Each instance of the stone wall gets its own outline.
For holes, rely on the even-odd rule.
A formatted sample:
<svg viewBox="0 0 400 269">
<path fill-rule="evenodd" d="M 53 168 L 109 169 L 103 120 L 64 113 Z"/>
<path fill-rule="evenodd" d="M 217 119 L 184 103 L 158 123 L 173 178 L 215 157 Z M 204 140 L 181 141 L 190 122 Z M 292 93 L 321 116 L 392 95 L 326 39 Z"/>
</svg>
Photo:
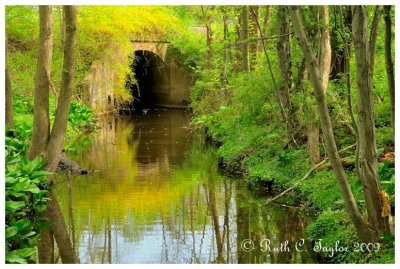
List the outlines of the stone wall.
<svg viewBox="0 0 400 269">
<path fill-rule="evenodd" d="M 173 57 L 168 57 L 167 52 L 167 43 L 134 43 L 134 50 L 146 50 L 155 53 L 165 63 L 160 67 L 159 73 L 156 77 L 155 85 L 152 91 L 157 97 L 154 104 L 159 106 L 180 108 L 187 107 L 190 102 L 190 87 L 192 83 L 192 76 L 185 71 L 175 63 Z M 106 113 L 114 110 L 113 81 L 113 75 L 106 63 L 100 60 L 94 63 L 91 67 L 89 73 L 85 79 L 85 87 L 89 95 L 89 103 L 92 109 L 98 113 Z"/>
<path fill-rule="evenodd" d="M 88 92 L 89 96 L 89 104 L 92 109 L 98 113 L 106 113 L 110 111 L 114 110 L 113 80 L 113 75 L 106 63 L 99 61 L 92 65 L 88 74 L 85 79 L 85 86 Z"/>
</svg>

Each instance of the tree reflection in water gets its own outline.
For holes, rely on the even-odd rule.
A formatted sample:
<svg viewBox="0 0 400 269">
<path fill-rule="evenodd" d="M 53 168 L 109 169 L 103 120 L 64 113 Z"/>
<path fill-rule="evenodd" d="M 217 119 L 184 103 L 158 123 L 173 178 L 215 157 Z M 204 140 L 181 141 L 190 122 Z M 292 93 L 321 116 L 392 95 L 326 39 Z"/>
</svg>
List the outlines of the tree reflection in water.
<svg viewBox="0 0 400 269">
<path fill-rule="evenodd" d="M 271 205 L 262 207 L 258 206 L 266 198 L 257 198 L 253 193 L 249 192 L 243 182 L 227 178 L 220 174 L 217 167 L 217 160 L 212 149 L 203 144 L 203 140 L 198 134 L 193 134 L 186 128 L 188 121 L 184 112 L 179 110 L 156 110 L 140 116 L 104 118 L 100 131 L 80 143 L 75 148 L 81 149 L 73 157 L 83 166 L 100 172 L 82 176 L 73 176 L 70 182 L 62 176 L 54 191 L 61 202 L 61 210 L 66 218 L 70 232 L 72 245 L 71 249 L 75 249 L 81 263 L 300 263 L 315 262 L 311 252 L 263 253 L 258 246 L 263 239 L 269 238 L 275 243 L 284 240 L 294 241 L 303 238 L 303 229 L 307 223 L 299 214 L 298 210 Z M 241 242 L 245 239 L 252 239 L 256 246 L 254 250 L 248 252 L 241 250 Z"/>
</svg>

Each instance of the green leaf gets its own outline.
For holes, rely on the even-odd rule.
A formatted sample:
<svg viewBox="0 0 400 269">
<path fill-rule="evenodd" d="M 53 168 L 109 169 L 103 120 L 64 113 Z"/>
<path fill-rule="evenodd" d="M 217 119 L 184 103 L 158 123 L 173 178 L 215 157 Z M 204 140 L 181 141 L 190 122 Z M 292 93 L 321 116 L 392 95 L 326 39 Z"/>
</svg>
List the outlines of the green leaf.
<svg viewBox="0 0 400 269">
<path fill-rule="evenodd" d="M 7 253 L 6 253 L 5 257 L 6 263 L 25 264 L 27 263 L 26 259 L 22 258 L 13 252 L 9 252 Z"/>
<path fill-rule="evenodd" d="M 6 162 L 6 165 L 9 165 L 17 163 L 21 161 L 19 158 L 16 158 L 10 161 Z"/>
<path fill-rule="evenodd" d="M 39 198 L 47 194 L 49 192 L 46 190 L 40 190 L 39 192 L 35 193 L 35 197 L 34 195 L 35 198 Z"/>
<path fill-rule="evenodd" d="M 18 180 L 17 178 L 11 177 L 6 177 L 5 183 L 6 181 L 6 186 L 9 185 L 11 185 L 17 182 Z"/>
<path fill-rule="evenodd" d="M 30 183 L 30 181 L 26 178 L 21 178 L 19 182 L 12 187 L 12 188 L 15 192 L 19 192 L 25 190 L 29 187 Z"/>
<path fill-rule="evenodd" d="M 35 248 L 24 248 L 22 249 L 18 249 L 13 251 L 12 253 L 14 253 L 19 256 L 23 258 L 28 258 L 33 255 L 36 251 Z"/>
<path fill-rule="evenodd" d="M 13 226 L 11 227 L 6 228 L 5 235 L 6 235 L 6 239 L 10 238 L 17 234 L 18 232 L 18 227 Z"/>
<path fill-rule="evenodd" d="M 32 173 L 31 178 L 33 179 L 45 176 L 52 175 L 52 173 L 47 171 L 36 171 Z"/>
<path fill-rule="evenodd" d="M 34 187 L 24 190 L 27 192 L 35 193 L 36 194 L 40 192 L 41 190 L 40 189 L 36 187 Z"/>
<path fill-rule="evenodd" d="M 32 231 L 28 233 L 21 236 L 22 239 L 25 239 L 30 237 L 36 234 L 36 232 L 34 231 Z"/>
<path fill-rule="evenodd" d="M 20 209 L 24 207 L 25 206 L 25 202 L 21 201 L 6 201 L 5 204 L 6 211 L 15 211 Z"/>
<path fill-rule="evenodd" d="M 15 197 L 13 198 L 17 198 L 17 199 L 17 200 L 21 200 L 19 199 L 18 198 L 20 198 L 26 195 L 25 193 L 10 191 L 6 193 L 8 194 L 7 197 L 10 196 Z"/>
<path fill-rule="evenodd" d="M 22 218 L 24 219 L 21 219 L 16 222 L 12 221 L 11 223 L 12 227 L 17 227 L 20 232 L 25 231 L 27 232 L 28 231 L 32 230 L 32 225 L 31 221 L 27 218 Z"/>
</svg>

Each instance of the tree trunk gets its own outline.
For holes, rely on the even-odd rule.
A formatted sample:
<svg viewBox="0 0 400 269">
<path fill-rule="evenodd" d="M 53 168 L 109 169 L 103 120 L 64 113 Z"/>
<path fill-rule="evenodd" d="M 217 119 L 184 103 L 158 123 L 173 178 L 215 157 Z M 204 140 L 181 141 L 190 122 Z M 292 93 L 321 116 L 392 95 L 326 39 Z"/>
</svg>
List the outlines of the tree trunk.
<svg viewBox="0 0 400 269">
<path fill-rule="evenodd" d="M 329 23 L 329 10 L 328 6 L 322 6 L 320 10 L 320 17 L 322 21 L 321 24 L 322 24 L 321 33 L 319 60 L 319 71 L 321 79 L 322 87 L 326 92 L 328 86 L 330 70 L 331 62 L 331 48 L 330 44 Z"/>
<path fill-rule="evenodd" d="M 307 143 L 312 163 L 316 164 L 320 162 L 320 144 L 319 140 L 320 136 L 320 131 L 319 126 L 317 123 L 318 117 L 315 115 L 311 115 L 312 119 L 310 119 L 310 124 L 307 129 L 307 135 L 308 143 Z"/>
<path fill-rule="evenodd" d="M 207 43 L 207 57 L 206 55 L 207 61 L 207 69 L 212 69 L 212 58 L 213 54 L 212 47 L 212 32 L 211 27 L 209 23 L 206 24 Z"/>
<path fill-rule="evenodd" d="M 75 70 L 76 35 L 77 25 L 77 6 L 64 6 L 66 33 L 66 38 L 65 42 L 63 66 L 62 79 L 62 83 L 56 111 L 55 118 L 48 145 L 46 152 L 45 159 L 48 162 L 47 171 L 55 171 L 61 156 L 62 149 L 64 144 L 64 138 L 67 126 L 71 97 L 72 95 L 73 81 Z"/>
<path fill-rule="evenodd" d="M 278 19 L 279 30 L 278 34 L 279 38 L 277 40 L 277 47 L 279 67 L 281 72 L 281 78 L 283 82 L 283 85 L 280 91 L 280 95 L 285 109 L 288 109 L 290 102 L 290 95 L 292 84 L 292 73 L 291 69 L 290 48 L 290 35 L 289 37 L 290 29 L 290 25 L 287 7 L 285 6 L 279 6 L 277 15 Z"/>
<path fill-rule="evenodd" d="M 258 20 L 259 22 L 260 12 L 260 7 L 258 6 L 250 6 L 251 14 L 249 21 L 249 36 L 253 39 L 258 39 L 260 38 L 260 34 L 257 25 Z M 251 42 L 249 45 L 249 61 L 250 69 L 254 69 L 257 63 L 257 53 L 259 50 L 259 42 Z"/>
<path fill-rule="evenodd" d="M 248 24 L 249 22 L 248 15 L 249 11 L 247 6 L 246 5 L 242 7 L 242 11 L 241 15 L 242 19 L 242 33 L 241 37 L 242 45 L 242 59 L 243 69 L 246 73 L 250 71 L 249 52 L 249 45 L 248 41 L 249 37 L 249 28 Z"/>
<path fill-rule="evenodd" d="M 270 23 L 270 19 L 271 7 L 273 6 L 269 5 L 267 6 L 265 6 L 265 14 L 263 22 L 262 35 L 262 36 L 267 37 L 268 29 L 268 27 Z"/>
<path fill-rule="evenodd" d="M 376 46 L 377 38 L 377 34 L 380 18 L 381 10 L 380 6 L 376 6 L 374 13 L 373 21 L 372 21 L 370 33 L 369 49 L 370 65 L 372 81 L 373 83 L 374 66 L 375 62 Z"/>
<path fill-rule="evenodd" d="M 213 8 L 209 6 L 206 7 L 206 11 L 202 5 L 201 7 L 202 11 L 206 24 L 206 42 L 207 46 L 206 59 L 207 61 L 206 68 L 210 70 L 211 68 L 212 70 L 212 59 L 213 55 L 212 44 L 212 32 L 210 19 L 209 10 L 209 9 Z"/>
<path fill-rule="evenodd" d="M 314 93 L 316 100 L 326 147 L 327 154 L 330 160 L 340 188 L 341 190 L 347 211 L 362 241 L 367 242 L 372 242 L 375 238 L 364 220 L 362 215 L 358 208 L 352 192 L 345 172 L 340 160 L 333 132 L 332 125 L 325 95 L 327 81 L 324 81 L 324 75 L 328 72 L 329 68 L 328 61 L 322 59 L 325 66 L 318 63 L 304 31 L 302 22 L 300 18 L 299 10 L 299 6 L 290 6 L 289 9 L 297 38 L 300 46 L 304 54 L 314 88 Z M 322 31 L 323 36 L 321 38 L 321 47 L 325 48 L 329 48 L 329 32 L 327 28 Z M 321 14 L 323 16 L 323 27 L 326 28 L 326 23 L 329 19 L 324 16 L 328 16 L 328 7 L 324 6 Z M 325 52 L 325 57 L 328 57 L 329 50 Z"/>
<path fill-rule="evenodd" d="M 352 122 L 352 126 L 354 130 L 356 137 L 356 166 L 356 173 L 359 178 L 359 165 L 358 167 L 359 159 L 359 141 L 358 132 L 359 134 L 357 123 L 354 114 L 353 110 L 353 106 L 351 92 L 351 80 L 350 63 L 350 59 L 351 43 L 347 40 L 346 35 L 344 20 L 344 18 L 341 5 L 339 7 L 339 12 L 341 27 L 341 35 L 343 40 L 344 52 L 345 57 L 344 58 L 345 64 L 344 68 L 346 78 L 347 98 L 347 106 L 350 117 Z"/>
<path fill-rule="evenodd" d="M 392 56 L 392 32 L 391 7 L 393 6 L 384 6 L 385 33 L 385 41 L 384 45 L 385 49 L 385 59 L 387 75 L 388 84 L 390 101 L 391 113 L 393 132 L 394 134 L 395 120 L 395 85 L 394 70 L 394 66 Z"/>
<path fill-rule="evenodd" d="M 224 42 L 223 61 L 222 72 L 221 76 L 222 84 L 224 87 L 227 83 L 227 67 L 228 49 L 228 44 L 227 46 L 228 38 L 228 18 L 225 14 L 223 17 L 223 22 L 224 28 L 223 26 L 224 32 Z"/>
<path fill-rule="evenodd" d="M 5 45 L 6 49 L 5 58 L 6 63 L 5 70 L 5 78 L 6 82 L 5 89 L 5 95 L 6 99 L 5 108 L 5 122 L 9 129 L 9 133 L 6 135 L 11 136 L 13 136 L 14 123 L 13 114 L 13 103 L 12 88 L 12 84 L 11 79 L 7 65 L 8 53 L 8 46 L 7 37 L 6 39 Z"/>
<path fill-rule="evenodd" d="M 375 131 L 375 126 L 373 108 L 373 97 L 372 72 L 373 68 L 371 68 L 372 63 L 370 58 L 368 36 L 368 16 L 364 6 L 353 6 L 353 32 L 356 68 L 356 75 L 358 95 L 358 111 L 359 149 L 359 166 L 360 178 L 363 184 L 364 195 L 367 208 L 369 221 L 375 233 L 378 238 L 384 234 L 390 232 L 388 219 L 381 216 L 382 201 L 380 194 L 380 182 L 378 172 L 378 166 Z"/>
<path fill-rule="evenodd" d="M 64 23 L 65 19 L 64 12 L 61 10 L 63 9 L 62 6 L 58 6 L 59 17 L 60 29 L 60 40 L 61 42 L 60 47 L 60 51 L 62 52 L 64 51 L 65 39 L 65 25 Z"/>
<path fill-rule="evenodd" d="M 53 264 L 54 262 L 54 243 L 53 234 L 51 230 L 52 229 L 46 229 L 40 232 L 40 239 L 38 243 L 38 262 L 41 264 Z"/>
<path fill-rule="evenodd" d="M 240 19 L 237 20 L 239 21 L 235 26 L 235 34 L 236 32 L 235 41 L 235 57 L 233 66 L 235 73 L 238 73 L 241 69 L 241 65 L 240 65 L 242 57 L 241 52 L 241 48 L 240 44 L 241 40 L 240 21 Z"/>
<path fill-rule="evenodd" d="M 34 106 L 34 111 L 33 128 L 31 142 L 27 154 L 28 159 L 32 160 L 37 156 L 43 156 L 45 153 L 50 134 L 49 103 L 49 93 L 51 86 L 51 62 L 53 50 L 53 15 L 52 6 L 39 6 L 40 25 L 39 44 L 38 57 L 35 81 Z"/>
<path fill-rule="evenodd" d="M 277 47 L 279 67 L 281 72 L 282 86 L 279 92 L 280 99 L 285 110 L 287 115 L 287 121 L 288 143 L 291 144 L 291 143 L 297 146 L 297 143 L 295 137 L 295 130 L 297 125 L 297 121 L 295 117 L 295 108 L 291 101 L 291 97 L 293 85 L 293 77 L 291 67 L 290 37 L 290 24 L 288 12 L 288 8 L 285 6 L 278 6 L 278 18 L 279 30 L 278 34 Z"/>
<path fill-rule="evenodd" d="M 369 38 L 369 56 L 371 65 L 370 66 L 371 70 L 372 82 L 373 82 L 374 75 L 374 71 L 376 46 L 376 42 L 378 35 L 378 29 L 381 13 L 381 9 L 380 5 L 375 7 L 374 16 L 371 26 L 371 30 Z"/>
</svg>

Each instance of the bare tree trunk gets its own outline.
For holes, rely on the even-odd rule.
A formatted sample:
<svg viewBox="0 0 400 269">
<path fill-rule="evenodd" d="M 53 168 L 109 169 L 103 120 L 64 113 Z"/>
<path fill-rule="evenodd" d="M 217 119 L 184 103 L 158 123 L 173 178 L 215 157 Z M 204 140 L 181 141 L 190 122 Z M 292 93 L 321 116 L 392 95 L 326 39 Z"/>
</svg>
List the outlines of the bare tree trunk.
<svg viewBox="0 0 400 269">
<path fill-rule="evenodd" d="M 329 23 L 329 6 L 322 6 L 320 10 L 321 26 L 322 24 L 321 33 L 320 47 L 319 60 L 319 71 L 321 79 L 322 87 L 326 92 L 329 80 L 331 61 L 331 48 L 330 44 Z"/>
<path fill-rule="evenodd" d="M 260 13 L 260 7 L 258 6 L 250 6 L 251 12 L 250 11 L 249 28 L 249 36 L 253 39 L 259 39 L 260 35 L 259 30 L 257 26 L 257 22 L 259 21 Z M 259 42 L 251 42 L 249 45 L 249 61 L 250 69 L 254 69 L 257 63 L 257 53 L 259 50 Z"/>
<path fill-rule="evenodd" d="M 54 259 L 54 243 L 53 234 L 51 230 L 50 229 L 46 229 L 40 232 L 40 239 L 38 243 L 38 262 L 41 264 L 52 264 L 55 262 Z"/>
<path fill-rule="evenodd" d="M 71 97 L 72 96 L 73 80 L 75 72 L 75 62 L 76 40 L 77 18 L 77 6 L 64 6 L 65 21 L 66 29 L 66 35 L 63 66 L 62 83 L 56 111 L 55 118 L 48 145 L 46 152 L 45 158 L 48 163 L 47 170 L 54 172 L 60 159 L 62 150 L 64 143 L 64 138 L 67 126 Z"/>
<path fill-rule="evenodd" d="M 277 45 L 278 58 L 279 66 L 281 73 L 281 77 L 283 81 L 283 85 L 280 91 L 280 94 L 283 105 L 286 110 L 289 106 L 290 102 L 290 94 L 292 86 L 292 73 L 291 69 L 290 48 L 290 35 L 289 37 L 290 29 L 290 25 L 287 7 L 285 6 L 279 6 L 277 15 L 278 19 L 279 29 L 277 42 L 276 47 Z"/>
<path fill-rule="evenodd" d="M 307 144 L 310 155 L 311 161 L 315 164 L 319 163 L 321 159 L 320 154 L 320 129 L 318 123 L 317 125 L 318 119 L 317 115 L 313 114 L 312 113 L 309 126 L 307 128 L 307 140 L 308 138 Z M 317 112 L 315 108 L 313 108 L 313 111 Z"/>
<path fill-rule="evenodd" d="M 27 154 L 28 159 L 32 160 L 37 156 L 43 156 L 45 153 L 50 134 L 49 103 L 49 92 L 51 88 L 51 62 L 53 50 L 53 15 L 52 6 L 43 6 L 39 6 L 40 25 L 39 44 L 38 57 L 35 81 L 34 106 L 34 111 L 33 128 L 31 142 Z"/>
<path fill-rule="evenodd" d="M 283 81 L 282 86 L 279 92 L 280 99 L 287 115 L 287 121 L 288 143 L 292 143 L 293 145 L 298 146 L 295 137 L 295 131 L 297 123 L 295 116 L 295 109 L 291 101 L 291 97 L 293 86 L 293 77 L 291 67 L 290 35 L 290 24 L 288 10 L 286 6 L 278 6 L 278 17 L 279 31 L 278 33 L 279 37 L 277 41 L 278 60 L 281 73 L 281 77 Z"/>
<path fill-rule="evenodd" d="M 316 58 L 305 34 L 299 12 L 299 6 L 290 6 L 289 9 L 297 38 L 300 46 L 304 54 L 314 87 L 314 93 L 317 103 L 320 119 L 328 156 L 331 161 L 333 169 L 340 187 L 347 211 L 362 241 L 367 242 L 372 242 L 375 238 L 372 233 L 358 208 L 352 192 L 345 172 L 340 160 L 334 136 L 325 94 L 327 84 L 324 80 L 324 73 L 329 72 L 329 65 L 321 65 L 319 66 Z M 325 29 L 322 33 L 321 42 L 321 47 L 328 48 L 329 46 L 329 30 Z M 322 14 L 324 29 L 327 25 L 326 24 L 328 12 L 328 7 L 324 5 Z M 321 63 L 327 64 L 329 63 L 327 59 L 322 59 Z M 329 50 L 325 53 L 325 57 L 330 57 Z"/>
<path fill-rule="evenodd" d="M 249 13 L 248 6 L 244 5 L 242 8 L 241 14 L 242 20 L 242 34 L 241 38 L 242 44 L 242 59 L 243 69 L 246 73 L 250 71 L 249 52 L 249 45 L 248 41 L 249 37 L 249 29 L 248 22 L 249 24 L 248 13 Z"/>
<path fill-rule="evenodd" d="M 225 86 L 227 83 L 227 67 L 228 49 L 227 45 L 228 39 L 228 18 L 225 14 L 223 17 L 224 33 L 224 45 L 223 58 L 222 75 L 221 74 L 222 80 L 222 84 Z"/>
<path fill-rule="evenodd" d="M 272 6 L 270 5 L 266 6 L 265 7 L 265 14 L 263 22 L 263 26 L 262 30 L 260 34 L 261 37 L 261 33 L 265 37 L 267 36 L 268 28 L 268 27 L 270 23 L 270 15 Z"/>
<path fill-rule="evenodd" d="M 377 36 L 377 34 L 380 18 L 381 12 L 381 8 L 380 6 L 376 6 L 374 13 L 373 21 L 372 21 L 370 33 L 370 38 L 369 45 L 370 43 L 369 49 L 370 65 L 372 80 L 373 81 L 374 68 L 375 60 Z"/>
<path fill-rule="evenodd" d="M 13 103 L 12 88 L 12 84 L 11 79 L 7 65 L 8 53 L 8 45 L 7 36 L 6 38 L 5 46 L 6 48 L 5 59 L 6 63 L 5 70 L 5 78 L 6 82 L 5 89 L 5 95 L 6 99 L 5 108 L 5 122 L 7 126 L 8 126 L 10 130 L 8 134 L 6 135 L 11 136 L 13 136 L 14 123 L 13 112 Z"/>
<path fill-rule="evenodd" d="M 63 9 L 62 6 L 58 6 L 59 17 L 60 29 L 60 36 L 61 44 L 60 49 L 62 53 L 64 51 L 65 39 L 65 22 L 64 24 L 65 19 L 64 12 L 61 10 Z"/>
<path fill-rule="evenodd" d="M 206 64 L 207 69 L 212 69 L 212 59 L 213 55 L 212 44 L 212 32 L 210 19 L 209 10 L 211 7 L 207 6 L 205 11 L 203 6 L 201 6 L 203 16 L 206 22 L 206 38 L 207 50 L 206 54 L 207 66 Z"/>
<path fill-rule="evenodd" d="M 385 49 L 385 59 L 387 75 L 388 84 L 390 101 L 393 131 L 394 133 L 395 121 L 395 85 L 394 70 L 394 66 L 392 56 L 392 32 L 391 7 L 393 6 L 384 6 L 385 33 L 385 41 L 384 45 Z"/>
<path fill-rule="evenodd" d="M 357 123 L 354 115 L 353 108 L 351 92 L 351 84 L 350 61 L 350 57 L 351 45 L 347 39 L 346 36 L 344 21 L 344 18 L 341 5 L 339 8 L 339 12 L 341 27 L 341 35 L 343 40 L 344 46 L 345 63 L 344 70 L 345 68 L 347 95 L 347 104 L 350 117 L 352 122 L 352 126 L 355 132 L 356 138 L 356 163 L 355 161 L 357 175 L 359 178 L 359 164 L 358 166 L 359 160 L 359 134 Z"/>
<path fill-rule="evenodd" d="M 212 32 L 210 24 L 207 23 L 206 25 L 207 35 L 207 69 L 212 69 L 212 57 L 213 53 L 212 48 Z"/>
<path fill-rule="evenodd" d="M 242 51 L 240 43 L 242 38 L 241 37 L 241 21 L 240 16 L 237 17 L 238 21 L 237 24 L 235 26 L 235 31 L 236 35 L 235 40 L 235 52 L 234 69 L 235 73 L 238 73 L 242 68 L 240 64 L 242 61 Z"/>
<path fill-rule="evenodd" d="M 353 21 L 352 25 L 355 50 L 357 88 L 358 92 L 358 107 L 359 153 L 359 164 L 360 178 L 363 184 L 364 195 L 368 213 L 369 222 L 378 238 L 385 233 L 390 233 L 388 219 L 381 216 L 382 202 L 380 191 L 380 182 L 378 172 L 378 165 L 376 143 L 374 115 L 373 110 L 373 91 L 371 67 L 372 63 L 370 58 L 368 36 L 368 16 L 364 6 L 353 6 Z"/>
</svg>

